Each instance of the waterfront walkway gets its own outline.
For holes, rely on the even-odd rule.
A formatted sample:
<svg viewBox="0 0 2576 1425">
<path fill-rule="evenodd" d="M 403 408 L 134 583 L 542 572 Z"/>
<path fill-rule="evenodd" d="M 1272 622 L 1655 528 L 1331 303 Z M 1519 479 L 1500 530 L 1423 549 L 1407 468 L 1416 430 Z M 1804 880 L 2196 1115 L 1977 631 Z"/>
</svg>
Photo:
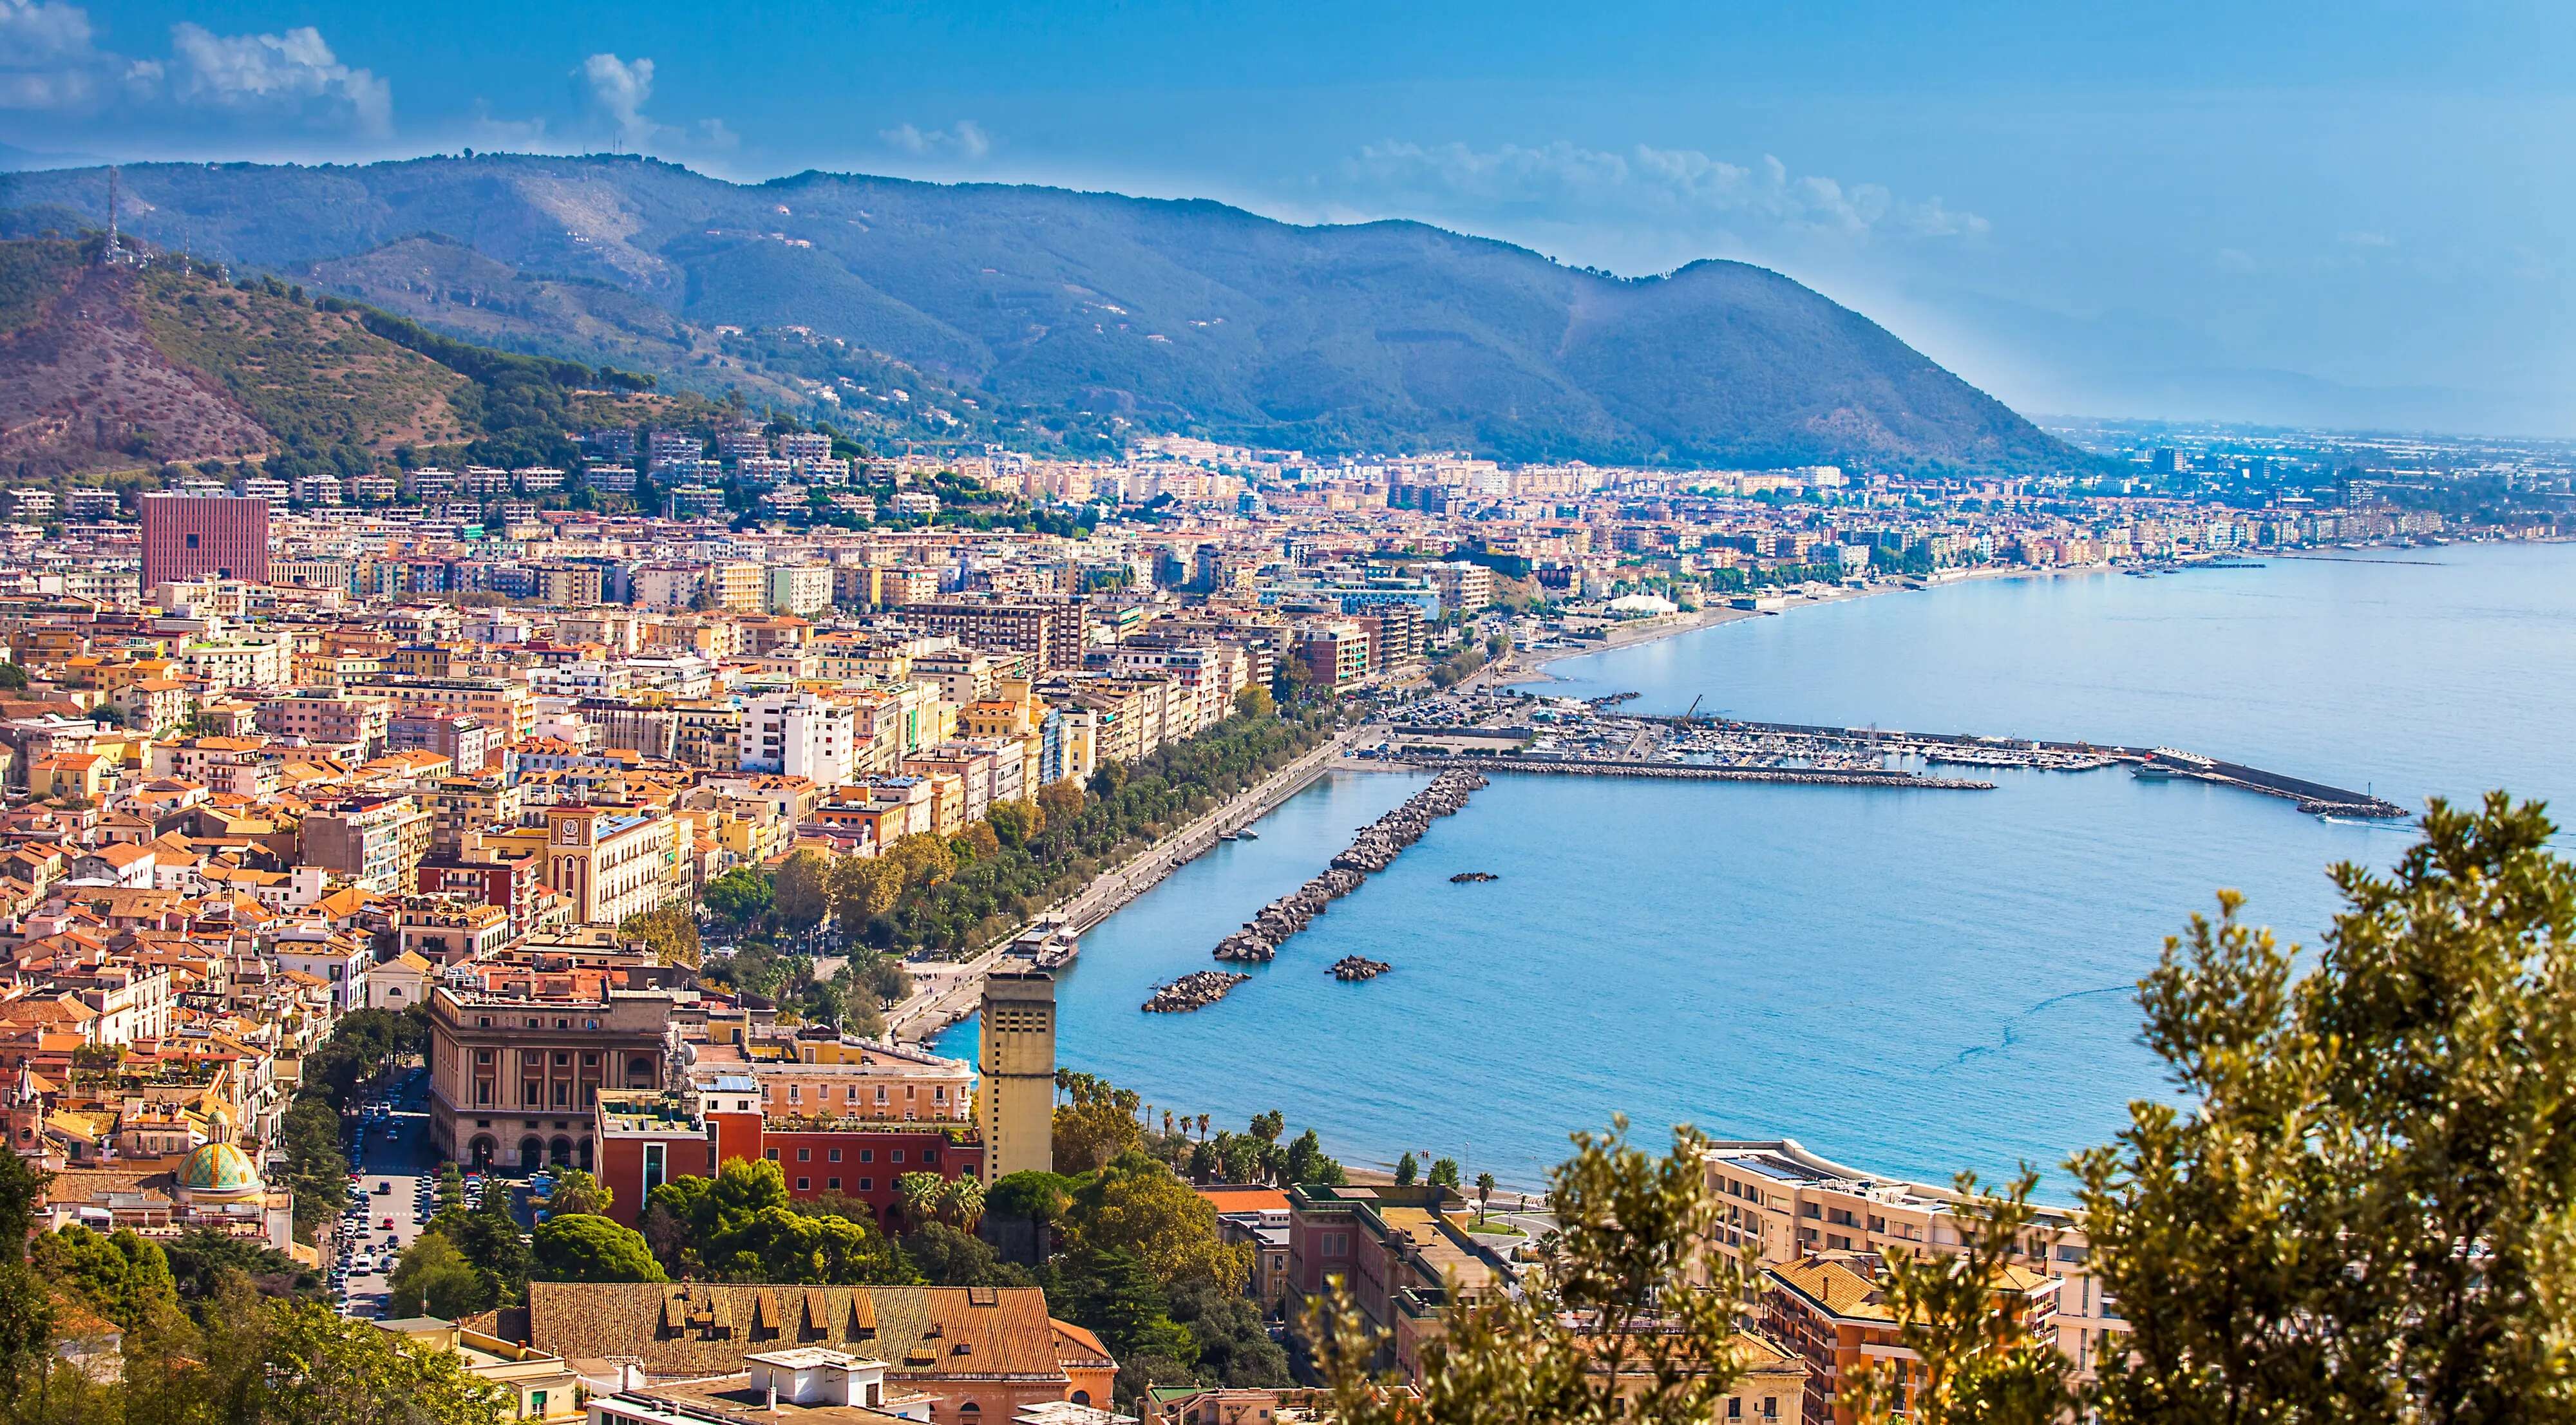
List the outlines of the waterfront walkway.
<svg viewBox="0 0 2576 1425">
<path fill-rule="evenodd" d="M 1333 770 L 1350 744 L 1359 738 L 1364 723 L 1342 731 L 1252 787 L 1216 807 L 1119 866 L 1106 870 L 1078 893 L 1041 911 L 1035 920 L 1061 920 L 1078 934 L 1084 933 L 1191 860 L 1218 845 L 1220 835 L 1257 819 Z M 925 1042 L 978 1008 L 983 978 L 994 969 L 1012 941 L 1008 936 L 966 961 L 915 968 L 916 992 L 885 1015 L 887 1038 Z"/>
</svg>

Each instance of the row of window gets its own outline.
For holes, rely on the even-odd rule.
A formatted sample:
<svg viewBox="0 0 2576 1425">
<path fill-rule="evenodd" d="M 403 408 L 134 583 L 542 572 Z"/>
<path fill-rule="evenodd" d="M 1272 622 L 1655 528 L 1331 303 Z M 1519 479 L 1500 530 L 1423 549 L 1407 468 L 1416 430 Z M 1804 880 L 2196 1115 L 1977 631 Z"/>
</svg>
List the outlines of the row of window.
<svg viewBox="0 0 2576 1425">
<path fill-rule="evenodd" d="M 860 1101 L 860 1085 L 853 1083 L 845 1085 L 844 1103 L 856 1103 Z M 788 1088 L 788 1103 L 801 1104 L 803 1083 L 789 1083 Z M 877 1084 L 874 1091 L 874 1103 L 885 1106 L 889 1101 L 888 1085 Z M 946 1103 L 946 1084 L 933 1085 L 933 1102 Z M 763 1084 L 763 1099 L 775 1099 L 776 1084 Z M 817 1103 L 829 1101 L 828 1086 L 818 1086 Z M 906 1100 L 917 1098 L 917 1085 L 906 1084 Z"/>
<path fill-rule="evenodd" d="M 923 1166 L 935 1166 L 938 1161 L 937 1148 L 927 1147 L 920 1150 L 918 1160 Z M 796 1151 L 796 1162 L 811 1162 L 812 1148 L 800 1146 Z M 901 1165 L 905 1160 L 905 1149 L 890 1149 L 889 1162 Z M 842 1161 L 843 1149 L 830 1147 L 827 1151 L 827 1162 L 838 1163 Z M 874 1159 L 873 1149 L 859 1149 L 857 1161 L 861 1163 L 872 1163 Z M 765 1157 L 772 1162 L 780 1161 L 781 1154 L 778 1148 L 768 1148 Z"/>
</svg>

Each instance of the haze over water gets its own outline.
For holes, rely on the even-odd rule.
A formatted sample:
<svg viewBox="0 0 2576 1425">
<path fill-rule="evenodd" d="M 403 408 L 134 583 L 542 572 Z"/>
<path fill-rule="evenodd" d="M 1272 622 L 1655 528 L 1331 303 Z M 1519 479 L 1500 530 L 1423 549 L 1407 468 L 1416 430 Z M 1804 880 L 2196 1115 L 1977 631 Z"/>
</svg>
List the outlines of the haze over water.
<svg viewBox="0 0 2576 1425">
<path fill-rule="evenodd" d="M 1994 773 L 1994 792 L 1930 792 L 1503 775 L 1211 1010 L 1163 1017 L 1136 1010 L 1153 983 L 1212 965 L 1207 950 L 1261 904 L 1312 876 L 1363 825 L 1424 781 L 1414 774 L 1338 775 L 1261 822 L 1262 840 L 1222 846 L 1095 930 L 1062 987 L 1061 1061 L 1226 1125 L 1275 1106 L 1352 1160 L 1383 1160 L 1406 1148 L 1458 1156 L 1513 1183 L 1538 1184 L 1574 1129 L 1603 1127 L 1617 1109 L 1654 1137 L 1679 1120 L 1721 1136 L 1790 1137 L 1856 1166 L 1941 1180 L 1965 1166 L 1993 1176 L 2027 1160 L 2047 1170 L 2118 1130 L 2128 1099 L 2165 1092 L 2129 991 L 2169 935 L 2221 885 L 2246 891 L 2249 917 L 2312 944 L 2336 903 L 2322 870 L 2338 858 L 2387 863 L 2411 841 L 2407 827 L 2325 822 L 2274 798 L 2184 783 L 2145 783 L 2114 769 L 2084 774 Z M 1749 718 L 2173 745 L 2414 803 L 2501 786 L 2576 808 L 2564 737 L 2576 696 L 2576 547 L 2520 545 L 2381 551 L 2142 579 L 2113 575 L 1986 581 L 1810 608 L 1554 665 L 1553 693 L 1640 692 L 1635 711 L 1713 710 Z M 1396 972 L 1364 985 L 1338 984 L 1324 967 L 1351 952 L 1393 962 Z M 972 1054 L 971 1022 L 942 1040 L 947 1053 Z M 1498 873 L 1492 885 L 1449 885 L 1465 869 Z"/>
</svg>

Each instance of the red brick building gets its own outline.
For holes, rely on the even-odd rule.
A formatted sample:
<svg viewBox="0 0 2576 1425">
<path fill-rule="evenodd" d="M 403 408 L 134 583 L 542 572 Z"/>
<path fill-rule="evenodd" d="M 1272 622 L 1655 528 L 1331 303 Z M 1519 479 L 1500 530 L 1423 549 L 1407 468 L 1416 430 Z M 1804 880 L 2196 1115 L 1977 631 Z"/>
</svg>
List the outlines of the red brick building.
<svg viewBox="0 0 2576 1425">
<path fill-rule="evenodd" d="M 801 1201 L 833 1195 L 865 1201 L 881 1220 L 901 1200 L 896 1181 L 908 1173 L 931 1172 L 946 1180 L 979 1174 L 984 1150 L 972 1129 L 957 1125 L 811 1116 L 768 1116 L 762 1108 L 757 1086 L 748 1074 L 713 1077 L 696 1094 L 602 1093 L 596 1110 L 597 1174 L 612 1193 L 611 1216 L 635 1226 L 652 1187 L 682 1176 L 711 1176 L 725 1161 L 766 1159 L 778 1164 L 791 1196 Z"/>
<path fill-rule="evenodd" d="M 264 584 L 269 578 L 269 502 L 263 498 L 205 497 L 154 493 L 141 496 L 142 587 L 146 592 L 160 583 L 217 575 Z"/>
</svg>

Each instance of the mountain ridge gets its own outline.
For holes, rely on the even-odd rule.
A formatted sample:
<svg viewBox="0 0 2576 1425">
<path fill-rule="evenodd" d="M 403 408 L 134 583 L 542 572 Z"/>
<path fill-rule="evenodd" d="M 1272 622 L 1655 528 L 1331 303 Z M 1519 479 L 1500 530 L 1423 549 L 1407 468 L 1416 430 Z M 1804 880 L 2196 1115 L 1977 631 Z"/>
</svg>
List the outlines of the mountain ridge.
<svg viewBox="0 0 2576 1425">
<path fill-rule="evenodd" d="M 1655 277 L 1623 278 L 1566 267 L 1512 244 L 1405 220 L 1297 227 L 1207 199 L 1157 199 L 1018 184 L 939 184 L 815 170 L 739 185 L 640 157 L 477 155 L 350 166 L 140 165 L 123 170 L 130 230 L 201 256 L 269 269 L 472 339 L 653 371 L 677 383 L 847 416 L 881 440 L 1017 437 L 1097 449 L 1137 426 L 1320 451 L 1468 449 L 1513 460 L 2027 470 L 2080 466 L 2086 459 L 1855 313 L 1771 270 L 1710 258 Z M 95 169 L 0 175 L 0 208 L 95 211 L 104 195 Z M 442 284 L 428 233 L 497 265 L 463 288 Z M 507 324 L 482 309 L 480 292 L 505 289 L 524 308 Z"/>
</svg>

